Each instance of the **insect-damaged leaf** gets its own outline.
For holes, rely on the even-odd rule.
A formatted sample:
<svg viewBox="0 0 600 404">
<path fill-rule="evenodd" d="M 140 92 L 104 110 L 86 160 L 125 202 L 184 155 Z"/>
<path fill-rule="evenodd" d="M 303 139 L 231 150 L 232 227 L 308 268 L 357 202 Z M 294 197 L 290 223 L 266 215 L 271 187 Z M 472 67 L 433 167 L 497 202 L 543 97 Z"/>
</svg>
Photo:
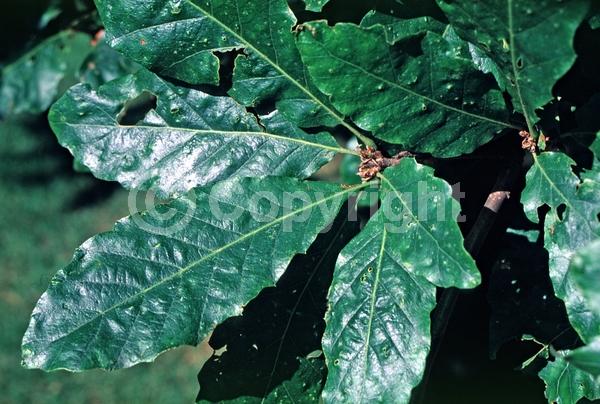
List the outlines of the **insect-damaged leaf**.
<svg viewBox="0 0 600 404">
<path fill-rule="evenodd" d="M 481 1 L 459 0 L 436 0 L 461 37 L 480 48 L 498 68 L 491 68 L 502 88 L 507 88 L 512 97 L 515 109 L 525 115 L 530 129 L 539 119 L 534 112 L 552 99 L 552 88 L 558 79 L 564 75 L 572 65 L 576 57 L 572 44 L 575 32 L 585 16 L 589 5 L 588 0 L 485 0 Z"/>
<path fill-rule="evenodd" d="M 285 0 L 147 0 L 133 1 L 111 0 L 97 0 L 96 4 L 107 29 L 107 36 L 111 46 L 159 74 L 171 76 L 190 83 L 217 83 L 219 62 L 214 53 L 243 48 L 245 54 L 237 56 L 233 78 L 233 87 L 230 92 L 234 98 L 245 105 L 255 105 L 265 100 L 277 99 L 277 109 L 301 126 L 311 126 L 344 124 L 344 118 L 327 105 L 326 99 L 308 80 L 294 41 L 292 29 L 297 21 Z"/>
<path fill-rule="evenodd" d="M 76 82 L 76 73 L 87 56 L 92 50 L 90 35 L 69 31 L 65 31 L 47 39 L 32 50 L 13 63 L 2 69 L 1 75 L 0 98 L 0 116 L 38 114 L 46 111 L 64 89 Z"/>
<path fill-rule="evenodd" d="M 495 132 L 512 126 L 506 122 L 507 111 L 500 91 L 494 88 L 493 81 L 475 69 L 464 42 L 462 47 L 451 43 L 443 36 L 429 31 L 422 39 L 398 41 L 393 46 L 387 43 L 390 38 L 386 28 L 377 25 L 370 28 L 362 28 L 355 25 L 342 23 L 330 28 L 324 21 L 305 24 L 308 28 L 299 34 L 298 46 L 312 78 L 321 91 L 330 96 L 334 106 L 347 115 L 360 127 L 373 132 L 375 136 L 387 142 L 400 144 L 404 147 L 414 151 L 431 153 L 436 156 L 455 156 L 470 152 L 491 139 Z M 401 33 L 395 32 L 393 39 L 397 40 Z M 412 28 L 408 35 L 414 39 Z"/>
<path fill-rule="evenodd" d="M 144 68 L 136 73 L 101 86 L 97 91 L 86 85 L 75 86 L 53 106 L 48 119 L 60 142 L 98 178 L 118 181 L 128 188 L 152 189 L 163 195 L 182 193 L 198 185 L 205 185 L 234 176 L 278 175 L 305 178 L 329 161 L 337 151 L 343 151 L 329 134 L 308 135 L 290 123 L 278 112 L 260 118 L 262 126 L 255 117 L 230 98 L 212 96 L 199 91 L 170 84 Z M 148 92 L 156 97 L 156 108 L 149 110 L 138 124 L 128 125 L 119 122 L 126 103 L 139 97 Z"/>
<path fill-rule="evenodd" d="M 600 223 L 597 216 L 600 212 L 600 182 L 594 177 L 599 167 L 596 162 L 593 171 L 583 173 L 580 180 L 572 171 L 575 162 L 562 153 L 546 152 L 534 157 L 534 164 L 527 174 L 526 187 L 522 195 L 522 200 L 527 216 L 534 222 L 538 222 L 538 208 L 546 204 L 552 209 L 547 213 L 544 223 L 545 234 L 544 239 L 545 246 L 549 253 L 550 274 L 554 287 L 556 296 L 564 300 L 571 323 L 584 341 L 588 341 L 600 332 L 600 314 L 592 312 L 574 281 L 573 276 L 568 270 L 569 264 L 574 252 L 586 246 L 600 236 Z"/>
<path fill-rule="evenodd" d="M 200 343 L 222 320 L 241 312 L 242 307 L 262 289 L 275 283 L 295 254 L 305 252 L 320 231 L 333 220 L 346 197 L 361 186 L 343 190 L 337 185 L 277 177 L 266 177 L 261 179 L 236 179 L 218 183 L 212 187 L 198 188 L 190 195 L 176 199 L 153 213 L 144 213 L 121 220 L 112 231 L 90 239 L 77 250 L 71 263 L 57 274 L 35 308 L 22 345 L 24 365 L 29 368 L 82 370 L 93 368 L 121 368 L 152 360 L 163 351 L 180 345 Z"/>
<path fill-rule="evenodd" d="M 454 213 L 450 187 L 441 180 L 435 178 L 431 169 L 416 163 L 414 159 L 403 159 L 398 166 L 386 170 L 382 178 L 382 207 L 371 219 L 359 235 L 352 240 L 339 256 L 329 296 L 330 307 L 327 314 L 323 348 L 327 361 L 329 372 L 323 395 L 325 402 L 346 402 L 361 403 L 374 401 L 409 402 L 411 390 L 420 382 L 430 344 L 430 313 L 435 305 L 436 284 L 444 286 L 475 287 L 480 277 L 472 259 L 464 249 Z M 441 219 L 436 213 L 445 208 L 445 215 Z"/>
</svg>

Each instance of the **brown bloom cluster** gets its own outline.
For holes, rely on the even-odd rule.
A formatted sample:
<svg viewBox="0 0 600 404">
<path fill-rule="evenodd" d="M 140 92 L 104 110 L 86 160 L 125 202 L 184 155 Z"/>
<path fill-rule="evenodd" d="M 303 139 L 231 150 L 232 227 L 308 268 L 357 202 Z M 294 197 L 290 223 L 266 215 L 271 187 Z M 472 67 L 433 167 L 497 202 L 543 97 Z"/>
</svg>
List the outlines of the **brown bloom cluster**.
<svg viewBox="0 0 600 404">
<path fill-rule="evenodd" d="M 361 160 L 359 167 L 358 174 L 364 183 L 375 177 L 386 168 L 392 166 L 397 165 L 403 157 L 411 156 L 411 153 L 403 151 L 390 158 L 386 157 L 379 151 L 371 147 L 367 147 L 363 149 L 359 147 L 357 150 L 359 153 Z"/>
<path fill-rule="evenodd" d="M 519 132 L 519 136 L 523 139 L 521 144 L 523 149 L 528 151 L 532 153 L 536 153 L 536 142 L 528 131 L 523 130 Z"/>
</svg>

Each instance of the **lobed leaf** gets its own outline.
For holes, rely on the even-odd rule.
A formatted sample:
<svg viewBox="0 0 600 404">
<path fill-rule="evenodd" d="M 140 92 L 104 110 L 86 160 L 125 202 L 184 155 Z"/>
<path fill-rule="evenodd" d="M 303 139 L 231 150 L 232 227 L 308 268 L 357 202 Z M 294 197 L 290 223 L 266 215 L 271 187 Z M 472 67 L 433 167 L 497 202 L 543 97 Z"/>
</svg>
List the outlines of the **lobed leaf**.
<svg viewBox="0 0 600 404">
<path fill-rule="evenodd" d="M 207 83 L 218 84 L 219 59 L 214 54 L 242 48 L 244 52 L 236 58 L 230 95 L 243 104 L 249 106 L 254 106 L 266 100 L 276 99 L 278 109 L 295 123 L 303 127 L 346 125 L 343 116 L 330 107 L 326 99 L 309 81 L 295 44 L 292 29 L 298 22 L 284 0 L 95 0 L 106 29 L 110 45 L 155 72 L 182 80 L 192 84 Z"/>
<path fill-rule="evenodd" d="M 538 208 L 547 205 L 551 208 L 544 221 L 545 236 L 544 244 L 549 253 L 550 273 L 556 296 L 565 301 L 571 323 L 584 341 L 588 341 L 600 332 L 600 314 L 592 312 L 574 281 L 572 274 L 567 270 L 574 252 L 600 237 L 600 223 L 597 216 L 600 212 L 600 182 L 594 179 L 592 173 L 584 173 L 581 180 L 573 173 L 571 167 L 575 165 L 574 161 L 562 153 L 547 152 L 535 157 L 534 164 L 526 175 L 526 186 L 522 195 L 522 200 L 527 216 L 534 222 L 538 222 Z M 597 164 L 595 170 L 599 169 Z"/>
<path fill-rule="evenodd" d="M 391 37 L 386 28 L 377 25 L 370 28 L 362 28 L 355 25 L 342 23 L 330 28 L 325 22 L 310 23 L 299 35 L 298 46 L 312 78 L 321 91 L 330 96 L 334 106 L 353 120 L 361 128 L 373 132 L 376 137 L 387 142 L 399 144 L 413 151 L 430 153 L 437 157 L 449 157 L 468 153 L 491 139 L 494 133 L 513 126 L 506 121 L 507 112 L 502 95 L 484 75 L 475 69 L 465 42 L 460 46 L 433 32 L 427 32 L 415 50 L 414 40 L 400 41 L 393 45 L 387 44 Z M 396 32 L 392 35 L 395 42 L 403 33 Z M 410 28 L 406 35 L 412 38 L 415 32 Z"/>
<path fill-rule="evenodd" d="M 536 111 L 552 100 L 552 87 L 573 66 L 576 56 L 573 46 L 574 33 L 585 17 L 590 3 L 586 0 L 486 0 L 480 1 L 458 0 L 436 0 L 462 38 L 478 47 L 480 51 L 489 57 L 487 70 L 493 72 L 501 88 L 506 88 L 512 97 L 515 109 L 524 114 L 530 131 L 538 121 Z"/>
<path fill-rule="evenodd" d="M 340 148 L 329 134 L 308 135 L 300 130 L 276 112 L 260 118 L 260 122 L 250 113 L 230 98 L 213 96 L 169 83 L 144 68 L 136 73 L 108 83 L 95 90 L 87 85 L 76 85 L 52 107 L 49 117 L 50 123 L 61 144 L 65 147 L 97 177 L 105 180 L 118 181 L 127 188 L 156 190 L 160 195 L 167 196 L 185 192 L 197 186 L 207 185 L 227 178 L 272 175 L 306 178 L 330 160 L 336 152 L 349 152 Z M 149 110 L 136 125 L 128 125 L 121 122 L 127 103 L 134 101 L 145 94 L 156 98 L 156 107 Z"/>
<path fill-rule="evenodd" d="M 415 37 L 421 36 L 430 31 L 435 33 L 442 34 L 447 27 L 439 21 L 427 16 L 409 19 L 402 19 L 375 11 L 371 11 L 365 15 L 361 21 L 360 26 L 365 28 L 372 27 L 376 25 L 384 25 L 386 34 L 386 40 L 391 46 L 397 42 Z"/>
<path fill-rule="evenodd" d="M 210 188 L 198 188 L 194 193 L 174 200 L 153 213 L 136 214 L 120 221 L 111 232 L 101 234 L 85 242 L 76 252 L 70 264 L 58 272 L 36 306 L 23 340 L 23 365 L 29 368 L 81 370 L 95 368 L 113 369 L 127 367 L 152 360 L 163 351 L 184 344 L 197 345 L 221 322 L 230 316 L 241 313 L 242 307 L 263 288 L 274 285 L 296 253 L 304 253 L 318 235 L 335 217 L 341 205 L 349 194 L 363 186 L 340 190 L 338 185 L 276 177 L 268 177 L 260 179 L 235 179 L 219 183 Z M 286 196 L 292 200 L 286 204 Z"/>
<path fill-rule="evenodd" d="M 288 381 L 296 381 L 296 375 L 307 374 L 301 370 L 303 363 L 312 363 L 325 370 L 321 349 L 321 338 L 323 333 L 327 294 L 338 254 L 360 230 L 360 222 L 352 220 L 351 201 L 339 213 L 327 232 L 319 234 L 305 254 L 295 256 L 277 282 L 276 287 L 263 289 L 258 296 L 245 305 L 243 315 L 227 319 L 212 332 L 209 344 L 217 351 L 203 366 L 197 377 L 201 388 L 196 401 L 209 402 L 226 402 L 230 400 L 259 401 L 263 398 L 272 402 L 278 398 L 285 401 L 318 401 L 326 374 L 315 375 L 314 383 L 304 380 L 307 384 L 303 390 L 294 382 L 291 387 Z M 299 392 L 295 396 L 286 392 L 288 388 Z"/>
<path fill-rule="evenodd" d="M 430 313 L 435 306 L 436 285 L 445 286 L 475 287 L 481 279 L 473 261 L 462 245 L 462 238 L 451 209 L 456 202 L 452 200 L 450 187 L 441 180 L 434 178 L 432 169 L 420 165 L 413 159 L 403 159 L 398 166 L 388 169 L 381 177 L 383 207 L 372 217 L 364 229 L 342 251 L 338 259 L 329 296 L 329 304 L 323 346 L 329 372 L 323 395 L 324 402 L 351 402 L 360 403 L 374 401 L 409 402 L 411 391 L 419 382 L 423 373 L 430 343 Z M 442 219 L 436 214 L 443 208 L 446 216 Z"/>
</svg>

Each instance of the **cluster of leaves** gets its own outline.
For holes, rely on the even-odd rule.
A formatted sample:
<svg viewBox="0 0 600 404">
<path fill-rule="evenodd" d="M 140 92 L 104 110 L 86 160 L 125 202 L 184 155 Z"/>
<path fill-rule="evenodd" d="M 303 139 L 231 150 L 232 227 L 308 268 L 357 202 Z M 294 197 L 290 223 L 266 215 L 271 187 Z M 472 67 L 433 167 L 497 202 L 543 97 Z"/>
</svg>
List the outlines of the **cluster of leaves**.
<svg viewBox="0 0 600 404">
<path fill-rule="evenodd" d="M 526 183 L 521 199 L 527 218 L 538 224 L 547 253 L 554 294 L 563 301 L 571 324 L 585 346 L 573 350 L 551 351 L 554 357 L 541 372 L 548 400 L 564 403 L 600 398 L 600 314 L 599 279 L 600 143 L 585 117 L 578 130 L 562 133 L 542 118 L 556 106 L 552 87 L 574 66 L 577 56 L 572 44 L 578 27 L 597 28 L 598 10 L 586 0 L 437 0 L 440 14 L 403 19 L 372 10 L 358 23 L 301 22 L 285 0 L 95 0 L 107 39 L 96 44 L 88 34 L 68 30 L 48 39 L 2 71 L 0 116 L 45 112 L 69 83 L 77 82 L 50 108 L 49 121 L 60 143 L 73 154 L 77 166 L 104 180 L 117 181 L 127 189 L 152 191 L 167 201 L 154 212 L 137 213 L 118 222 L 112 231 L 95 236 L 78 248 L 71 262 L 56 275 L 35 308 L 23 341 L 23 362 L 26 367 L 53 370 L 117 369 L 152 360 L 163 351 L 185 344 L 196 345 L 213 334 L 212 344 L 233 316 L 246 315 L 255 300 L 269 301 L 269 289 L 297 296 L 273 357 L 273 371 L 264 375 L 267 390 L 229 399 L 274 401 L 407 402 L 424 375 L 431 342 L 431 314 L 436 306 L 436 288 L 474 288 L 482 279 L 455 220 L 459 208 L 448 183 L 424 163 L 466 155 L 498 137 L 527 132 Z M 346 135 L 391 157 L 401 150 L 412 154 L 363 183 L 355 176 L 344 185 L 309 179 L 339 153 L 356 168 L 359 153 L 338 143 Z M 329 290 L 324 325 L 320 305 L 306 322 L 311 334 L 297 344 L 296 375 L 278 371 L 284 343 L 309 289 Z M 367 191 L 382 203 L 376 213 L 363 215 L 364 227 L 348 236 L 346 202 Z M 200 400 L 213 400 L 211 371 L 228 356 L 219 350 L 200 375 Z M 286 277 L 306 272 L 301 289 L 286 286 Z M 306 0 L 306 10 L 320 12 L 327 0 Z M 275 196 L 269 207 L 256 202 L 255 195 L 266 192 Z M 239 213 L 235 217 L 215 218 L 214 206 Z M 300 193 L 309 198 L 285 203 L 284 196 Z M 581 162 L 578 153 L 596 156 Z"/>
</svg>

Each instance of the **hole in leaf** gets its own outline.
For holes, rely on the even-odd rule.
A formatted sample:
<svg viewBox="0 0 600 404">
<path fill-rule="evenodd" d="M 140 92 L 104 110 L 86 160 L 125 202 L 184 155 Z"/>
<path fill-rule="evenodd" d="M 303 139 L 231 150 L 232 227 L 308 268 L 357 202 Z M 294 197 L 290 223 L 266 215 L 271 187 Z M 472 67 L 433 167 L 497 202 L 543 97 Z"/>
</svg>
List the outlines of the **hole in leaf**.
<svg viewBox="0 0 600 404">
<path fill-rule="evenodd" d="M 140 95 L 128 101 L 123 105 L 122 109 L 117 118 L 117 120 L 120 125 L 129 126 L 137 124 L 140 121 L 152 110 L 156 108 L 157 102 L 156 96 L 147 91 L 143 91 Z"/>
<path fill-rule="evenodd" d="M 516 65 L 518 69 L 522 69 L 523 67 L 523 60 L 520 56 L 516 61 Z"/>
<path fill-rule="evenodd" d="M 557 215 L 561 221 L 563 220 L 565 211 L 566 211 L 566 206 L 565 204 L 561 204 L 557 209 Z"/>
</svg>

